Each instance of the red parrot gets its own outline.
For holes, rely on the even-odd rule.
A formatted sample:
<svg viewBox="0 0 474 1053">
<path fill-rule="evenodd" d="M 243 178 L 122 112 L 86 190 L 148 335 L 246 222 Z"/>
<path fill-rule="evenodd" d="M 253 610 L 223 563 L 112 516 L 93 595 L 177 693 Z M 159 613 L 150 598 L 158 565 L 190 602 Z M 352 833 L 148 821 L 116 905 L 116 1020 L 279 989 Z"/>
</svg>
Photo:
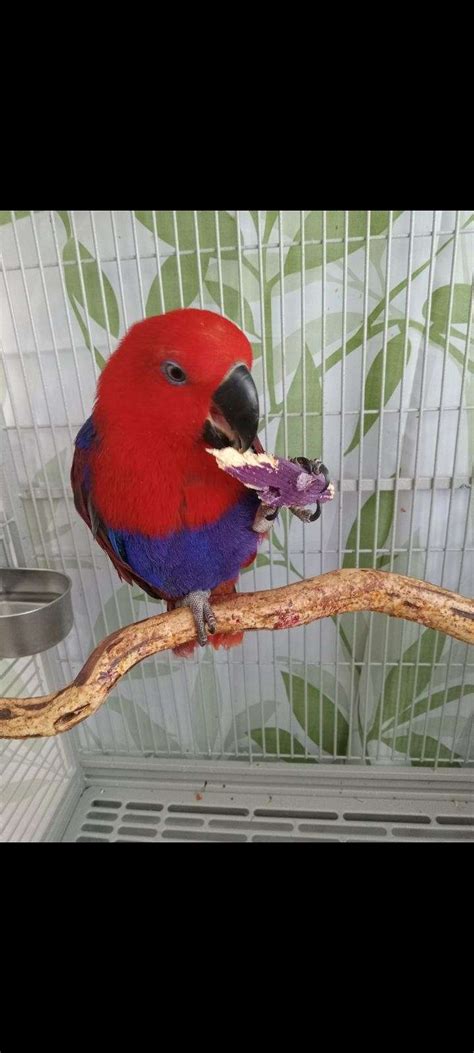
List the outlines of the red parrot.
<svg viewBox="0 0 474 1053">
<path fill-rule="evenodd" d="M 166 599 L 169 608 L 188 605 L 195 619 L 198 643 L 205 646 L 208 630 L 214 647 L 238 645 L 244 634 L 216 635 L 212 598 L 234 592 L 239 570 L 253 562 L 262 536 L 276 514 L 267 515 L 254 491 L 220 470 L 205 447 L 222 448 L 226 446 L 262 451 L 257 436 L 259 409 L 257 390 L 250 373 L 253 349 L 239 327 L 213 312 L 186 308 L 141 321 L 131 328 L 107 363 L 100 377 L 93 413 L 76 436 L 71 478 L 76 508 L 125 581 L 137 584 L 151 596 Z M 195 643 L 177 650 L 179 654 L 192 653 Z"/>
</svg>

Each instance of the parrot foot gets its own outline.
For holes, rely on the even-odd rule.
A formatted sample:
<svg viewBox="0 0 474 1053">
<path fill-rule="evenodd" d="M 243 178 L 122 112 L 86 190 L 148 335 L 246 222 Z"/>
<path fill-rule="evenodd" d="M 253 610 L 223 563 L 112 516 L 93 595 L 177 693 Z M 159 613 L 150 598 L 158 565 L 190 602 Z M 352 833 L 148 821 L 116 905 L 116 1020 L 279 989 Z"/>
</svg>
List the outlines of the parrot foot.
<svg viewBox="0 0 474 1053">
<path fill-rule="evenodd" d="M 197 590 L 190 593 L 185 597 L 176 602 L 176 607 L 188 607 L 193 615 L 196 627 L 199 646 L 205 646 L 207 642 L 207 633 L 206 626 L 210 633 L 214 635 L 216 628 L 216 619 L 211 606 L 209 602 L 210 590 Z"/>
<path fill-rule="evenodd" d="M 252 528 L 255 531 L 259 533 L 266 533 L 271 527 L 278 514 L 279 509 L 274 509 L 262 502 L 259 506 L 255 518 Z"/>
<path fill-rule="evenodd" d="M 321 514 L 321 506 L 318 501 L 315 512 L 311 513 L 308 509 L 294 507 L 290 507 L 290 511 L 299 519 L 304 523 L 313 522 L 319 518 Z"/>
<path fill-rule="evenodd" d="M 329 482 L 329 475 L 328 470 L 321 460 L 317 459 L 313 460 L 303 457 L 290 458 L 293 463 L 298 464 L 307 472 L 314 475 L 323 474 L 328 485 Z M 318 501 L 315 511 L 312 513 L 307 509 L 302 508 L 290 507 L 290 511 L 299 519 L 304 523 L 315 522 L 321 516 L 321 506 Z"/>
<path fill-rule="evenodd" d="M 300 457 L 290 458 L 290 461 L 295 464 L 299 464 L 302 468 L 310 474 L 316 475 L 321 474 L 325 477 L 326 483 L 329 483 L 329 474 L 327 468 L 320 459 L 311 460 L 302 456 Z"/>
</svg>

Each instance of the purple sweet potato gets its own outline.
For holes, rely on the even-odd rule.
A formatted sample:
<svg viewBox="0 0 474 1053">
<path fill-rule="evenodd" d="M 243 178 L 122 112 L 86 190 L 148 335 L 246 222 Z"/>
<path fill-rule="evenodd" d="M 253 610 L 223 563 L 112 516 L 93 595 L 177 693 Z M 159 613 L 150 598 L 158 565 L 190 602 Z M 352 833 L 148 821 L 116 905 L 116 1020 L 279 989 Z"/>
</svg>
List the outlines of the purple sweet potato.
<svg viewBox="0 0 474 1053">
<path fill-rule="evenodd" d="M 290 460 L 283 458 L 276 458 L 267 454 L 241 453 L 230 447 L 219 450 L 209 450 L 215 457 L 219 467 L 248 487 L 254 489 L 262 502 L 270 508 L 277 509 L 285 507 L 302 509 L 314 504 L 318 504 L 331 500 L 334 495 L 334 487 L 329 482 L 326 467 L 319 461 L 311 461 L 305 458 Z"/>
</svg>

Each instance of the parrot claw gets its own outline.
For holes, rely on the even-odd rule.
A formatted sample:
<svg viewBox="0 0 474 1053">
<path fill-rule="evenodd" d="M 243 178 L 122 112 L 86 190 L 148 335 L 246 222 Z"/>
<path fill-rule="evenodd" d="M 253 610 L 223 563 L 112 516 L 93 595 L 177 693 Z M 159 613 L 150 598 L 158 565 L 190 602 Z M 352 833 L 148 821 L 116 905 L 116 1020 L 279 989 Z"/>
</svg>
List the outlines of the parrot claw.
<svg viewBox="0 0 474 1053">
<path fill-rule="evenodd" d="M 319 518 L 321 514 L 321 506 L 318 501 L 316 509 L 312 514 L 308 509 L 302 508 L 290 507 L 290 511 L 299 519 L 304 523 L 313 522 Z"/>
<path fill-rule="evenodd" d="M 207 634 L 206 625 L 211 635 L 215 633 L 217 625 L 215 616 L 209 601 L 210 591 L 201 590 L 197 590 L 190 593 L 185 597 L 177 602 L 176 607 L 188 607 L 193 615 L 196 627 L 198 642 L 200 646 L 205 646 L 207 642 Z"/>
<path fill-rule="evenodd" d="M 329 476 L 328 469 L 320 459 L 311 460 L 304 457 L 290 458 L 293 463 L 298 464 L 306 471 L 310 474 L 317 475 L 322 474 L 326 480 L 326 484 L 329 484 Z M 317 501 L 316 509 L 312 514 L 307 508 L 290 507 L 290 511 L 299 519 L 305 523 L 314 522 L 321 516 L 321 504 Z"/>
<path fill-rule="evenodd" d="M 327 483 L 329 483 L 329 474 L 327 468 L 320 459 L 311 460 L 304 457 L 296 457 L 294 458 L 290 458 L 290 461 L 295 464 L 299 464 L 307 473 L 314 475 L 323 474 Z"/>
<path fill-rule="evenodd" d="M 278 514 L 279 509 L 274 509 L 262 502 L 259 507 L 256 514 L 252 529 L 258 533 L 266 533 L 271 527 Z"/>
</svg>

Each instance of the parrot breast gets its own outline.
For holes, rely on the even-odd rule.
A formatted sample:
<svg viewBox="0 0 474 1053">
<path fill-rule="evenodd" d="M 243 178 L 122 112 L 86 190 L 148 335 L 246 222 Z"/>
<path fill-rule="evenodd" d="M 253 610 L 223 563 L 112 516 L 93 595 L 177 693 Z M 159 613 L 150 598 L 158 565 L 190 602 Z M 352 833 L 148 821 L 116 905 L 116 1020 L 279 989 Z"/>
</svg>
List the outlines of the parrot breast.
<svg viewBox="0 0 474 1053">
<path fill-rule="evenodd" d="M 259 501 L 257 494 L 231 479 L 233 492 L 225 494 L 227 501 L 223 511 L 217 514 L 208 500 L 214 496 L 214 488 L 196 486 L 193 493 L 191 485 L 191 510 L 202 492 L 203 497 L 198 522 L 186 523 L 180 517 L 174 529 L 162 529 L 170 508 L 171 487 L 161 486 L 152 503 L 149 485 L 137 486 L 137 479 L 123 470 L 117 477 L 116 490 L 118 503 L 126 498 L 128 488 L 134 484 L 138 494 L 148 497 L 148 506 L 154 513 L 150 518 L 150 529 L 126 529 L 124 525 L 112 526 L 108 517 L 97 510 L 93 495 L 97 466 L 96 455 L 102 447 L 94 420 L 89 418 L 78 433 L 72 476 L 76 507 L 116 566 L 120 575 L 128 580 L 135 578 L 142 587 L 148 585 L 166 599 L 180 598 L 195 590 L 212 590 L 223 582 L 236 579 L 242 566 L 247 565 L 254 559 L 261 537 L 253 528 Z M 228 481 L 204 450 L 205 465 L 211 466 L 211 480 L 215 474 Z"/>
<path fill-rule="evenodd" d="M 260 536 L 252 529 L 259 502 L 255 494 L 249 491 L 225 513 L 213 522 L 195 529 L 184 529 L 173 532 L 164 537 L 151 537 L 134 532 L 108 530 L 111 543 L 117 554 L 138 574 L 167 597 L 179 598 L 192 591 L 213 589 L 223 582 L 237 577 L 241 566 L 255 558 Z"/>
</svg>

